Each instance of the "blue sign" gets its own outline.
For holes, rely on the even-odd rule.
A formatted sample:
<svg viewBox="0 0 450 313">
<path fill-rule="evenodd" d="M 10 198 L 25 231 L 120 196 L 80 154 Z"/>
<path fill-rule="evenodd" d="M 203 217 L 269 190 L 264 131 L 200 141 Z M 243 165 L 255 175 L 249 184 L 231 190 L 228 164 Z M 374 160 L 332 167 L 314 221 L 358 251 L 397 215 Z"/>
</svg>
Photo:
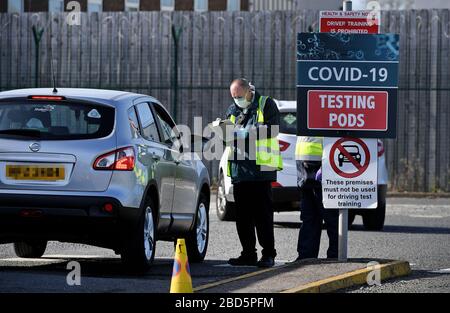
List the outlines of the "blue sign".
<svg viewBox="0 0 450 313">
<path fill-rule="evenodd" d="M 372 138 L 396 138 L 396 122 L 399 55 L 399 34 L 355 34 L 333 33 L 299 33 L 297 37 L 297 89 L 298 135 L 335 137 L 348 136 Z M 321 90 L 326 91 L 327 98 L 334 99 L 329 95 L 334 93 L 342 95 L 343 90 L 348 94 L 362 92 L 387 92 L 388 96 L 383 106 L 387 107 L 387 116 L 378 116 L 388 120 L 388 126 L 386 130 L 360 129 L 351 129 L 344 127 L 340 129 L 309 129 L 308 119 L 313 117 L 308 110 L 308 102 L 313 98 L 326 99 L 316 92 Z M 322 106 L 325 110 L 326 105 L 322 102 Z M 374 115 L 366 114 L 373 119 Z M 323 113 L 315 111 L 315 115 Z M 334 115 L 340 113 L 335 110 Z M 362 101 L 360 95 L 357 99 Z"/>
<path fill-rule="evenodd" d="M 297 84 L 301 86 L 322 86 L 355 87 L 374 87 L 375 85 L 380 88 L 387 87 L 396 88 L 398 84 L 397 76 L 398 70 L 398 62 L 390 62 L 386 63 L 382 62 L 362 61 L 318 61 L 313 60 L 309 61 L 298 62 L 297 73 L 306 73 L 306 75 L 299 75 Z"/>
</svg>

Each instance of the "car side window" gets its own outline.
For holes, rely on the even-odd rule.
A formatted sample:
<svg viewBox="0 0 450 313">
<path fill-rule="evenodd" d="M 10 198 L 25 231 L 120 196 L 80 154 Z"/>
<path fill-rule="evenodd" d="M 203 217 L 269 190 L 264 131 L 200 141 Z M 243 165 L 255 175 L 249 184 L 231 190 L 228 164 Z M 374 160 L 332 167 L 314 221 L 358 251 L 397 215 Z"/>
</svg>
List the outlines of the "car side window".
<svg viewBox="0 0 450 313">
<path fill-rule="evenodd" d="M 153 108 L 155 109 L 156 115 L 160 125 L 161 129 L 162 142 L 166 144 L 171 145 L 177 140 L 175 132 L 171 131 L 175 128 L 175 125 L 171 119 L 163 109 L 156 104 L 153 104 Z"/>
<path fill-rule="evenodd" d="M 128 109 L 128 118 L 130 126 L 130 130 L 132 135 L 132 139 L 136 139 L 140 137 L 140 131 L 138 119 L 135 111 L 134 107 L 132 107 Z"/>
<path fill-rule="evenodd" d="M 155 120 L 148 104 L 149 103 L 139 103 L 136 107 L 140 122 L 142 136 L 146 139 L 154 141 L 160 141 L 160 140 Z"/>
</svg>

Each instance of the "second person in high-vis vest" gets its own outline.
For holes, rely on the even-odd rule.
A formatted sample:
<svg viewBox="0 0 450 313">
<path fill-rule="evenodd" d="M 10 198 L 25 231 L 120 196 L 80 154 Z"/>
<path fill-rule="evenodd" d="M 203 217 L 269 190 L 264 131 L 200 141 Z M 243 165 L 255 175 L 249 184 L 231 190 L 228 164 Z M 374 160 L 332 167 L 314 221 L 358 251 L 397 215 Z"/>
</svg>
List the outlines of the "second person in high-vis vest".
<svg viewBox="0 0 450 313">
<path fill-rule="evenodd" d="M 334 209 L 324 209 L 322 201 L 321 166 L 323 147 L 323 137 L 314 137 L 298 136 L 297 141 L 295 154 L 296 160 L 298 184 L 301 192 L 300 213 L 300 217 L 302 224 L 300 228 L 297 247 L 298 257 L 296 261 L 309 258 L 318 258 L 319 254 L 320 242 L 323 222 L 325 221 L 329 242 L 329 247 L 327 251 L 327 258 L 338 258 L 338 211 Z"/>
<path fill-rule="evenodd" d="M 241 78 L 233 80 L 230 87 L 230 92 L 234 102 L 228 109 L 226 116 L 235 126 L 233 131 L 234 143 L 230 148 L 227 175 L 231 177 L 236 210 L 236 223 L 237 231 L 242 248 L 241 255 L 228 261 L 232 265 L 256 265 L 260 267 L 273 267 L 276 254 L 274 238 L 272 195 L 271 182 L 276 181 L 277 171 L 282 169 L 282 161 L 277 138 L 279 123 L 279 112 L 275 103 L 271 98 L 260 95 L 246 79 Z M 257 260 L 255 228 L 259 243 L 263 247 L 261 260 Z"/>
</svg>

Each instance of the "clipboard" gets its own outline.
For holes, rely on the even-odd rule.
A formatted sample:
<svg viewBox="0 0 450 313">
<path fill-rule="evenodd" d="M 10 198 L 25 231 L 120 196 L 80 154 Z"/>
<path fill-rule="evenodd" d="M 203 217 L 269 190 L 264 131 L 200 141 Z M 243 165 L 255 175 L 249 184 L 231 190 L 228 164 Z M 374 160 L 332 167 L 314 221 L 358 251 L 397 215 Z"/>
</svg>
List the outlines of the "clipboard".
<svg viewBox="0 0 450 313">
<path fill-rule="evenodd" d="M 212 130 L 222 141 L 227 143 L 233 141 L 233 136 L 228 136 L 231 138 L 225 138 L 227 133 L 227 129 L 230 129 L 230 127 L 234 128 L 235 126 L 236 125 L 229 120 L 228 119 L 224 120 L 218 118 L 214 121 L 208 124 L 208 127 L 212 129 Z"/>
</svg>

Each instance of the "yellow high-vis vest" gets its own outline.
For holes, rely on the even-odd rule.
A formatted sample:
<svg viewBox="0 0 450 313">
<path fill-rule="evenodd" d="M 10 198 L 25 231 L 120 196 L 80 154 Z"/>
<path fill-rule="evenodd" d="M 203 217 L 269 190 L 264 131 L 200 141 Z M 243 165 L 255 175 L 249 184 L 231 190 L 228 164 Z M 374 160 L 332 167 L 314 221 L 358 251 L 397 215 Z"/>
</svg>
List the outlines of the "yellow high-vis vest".
<svg viewBox="0 0 450 313">
<path fill-rule="evenodd" d="M 283 169 L 283 164 L 281 155 L 279 147 L 279 141 L 275 136 L 274 138 L 258 139 L 255 141 L 256 149 L 256 165 L 263 166 L 269 168 L 273 170 L 279 171 Z M 257 123 L 262 124 L 264 123 L 264 109 L 268 96 L 261 96 L 259 99 L 257 111 Z M 227 169 L 227 175 L 231 177 L 231 164 L 228 160 Z M 230 115 L 229 119 L 232 123 L 236 123 L 236 116 Z M 229 157 L 232 153 L 231 148 L 230 150 Z"/>
<path fill-rule="evenodd" d="M 323 143 L 323 137 L 316 137 L 298 136 L 297 139 L 295 153 L 295 159 L 305 161 L 322 161 Z"/>
</svg>

